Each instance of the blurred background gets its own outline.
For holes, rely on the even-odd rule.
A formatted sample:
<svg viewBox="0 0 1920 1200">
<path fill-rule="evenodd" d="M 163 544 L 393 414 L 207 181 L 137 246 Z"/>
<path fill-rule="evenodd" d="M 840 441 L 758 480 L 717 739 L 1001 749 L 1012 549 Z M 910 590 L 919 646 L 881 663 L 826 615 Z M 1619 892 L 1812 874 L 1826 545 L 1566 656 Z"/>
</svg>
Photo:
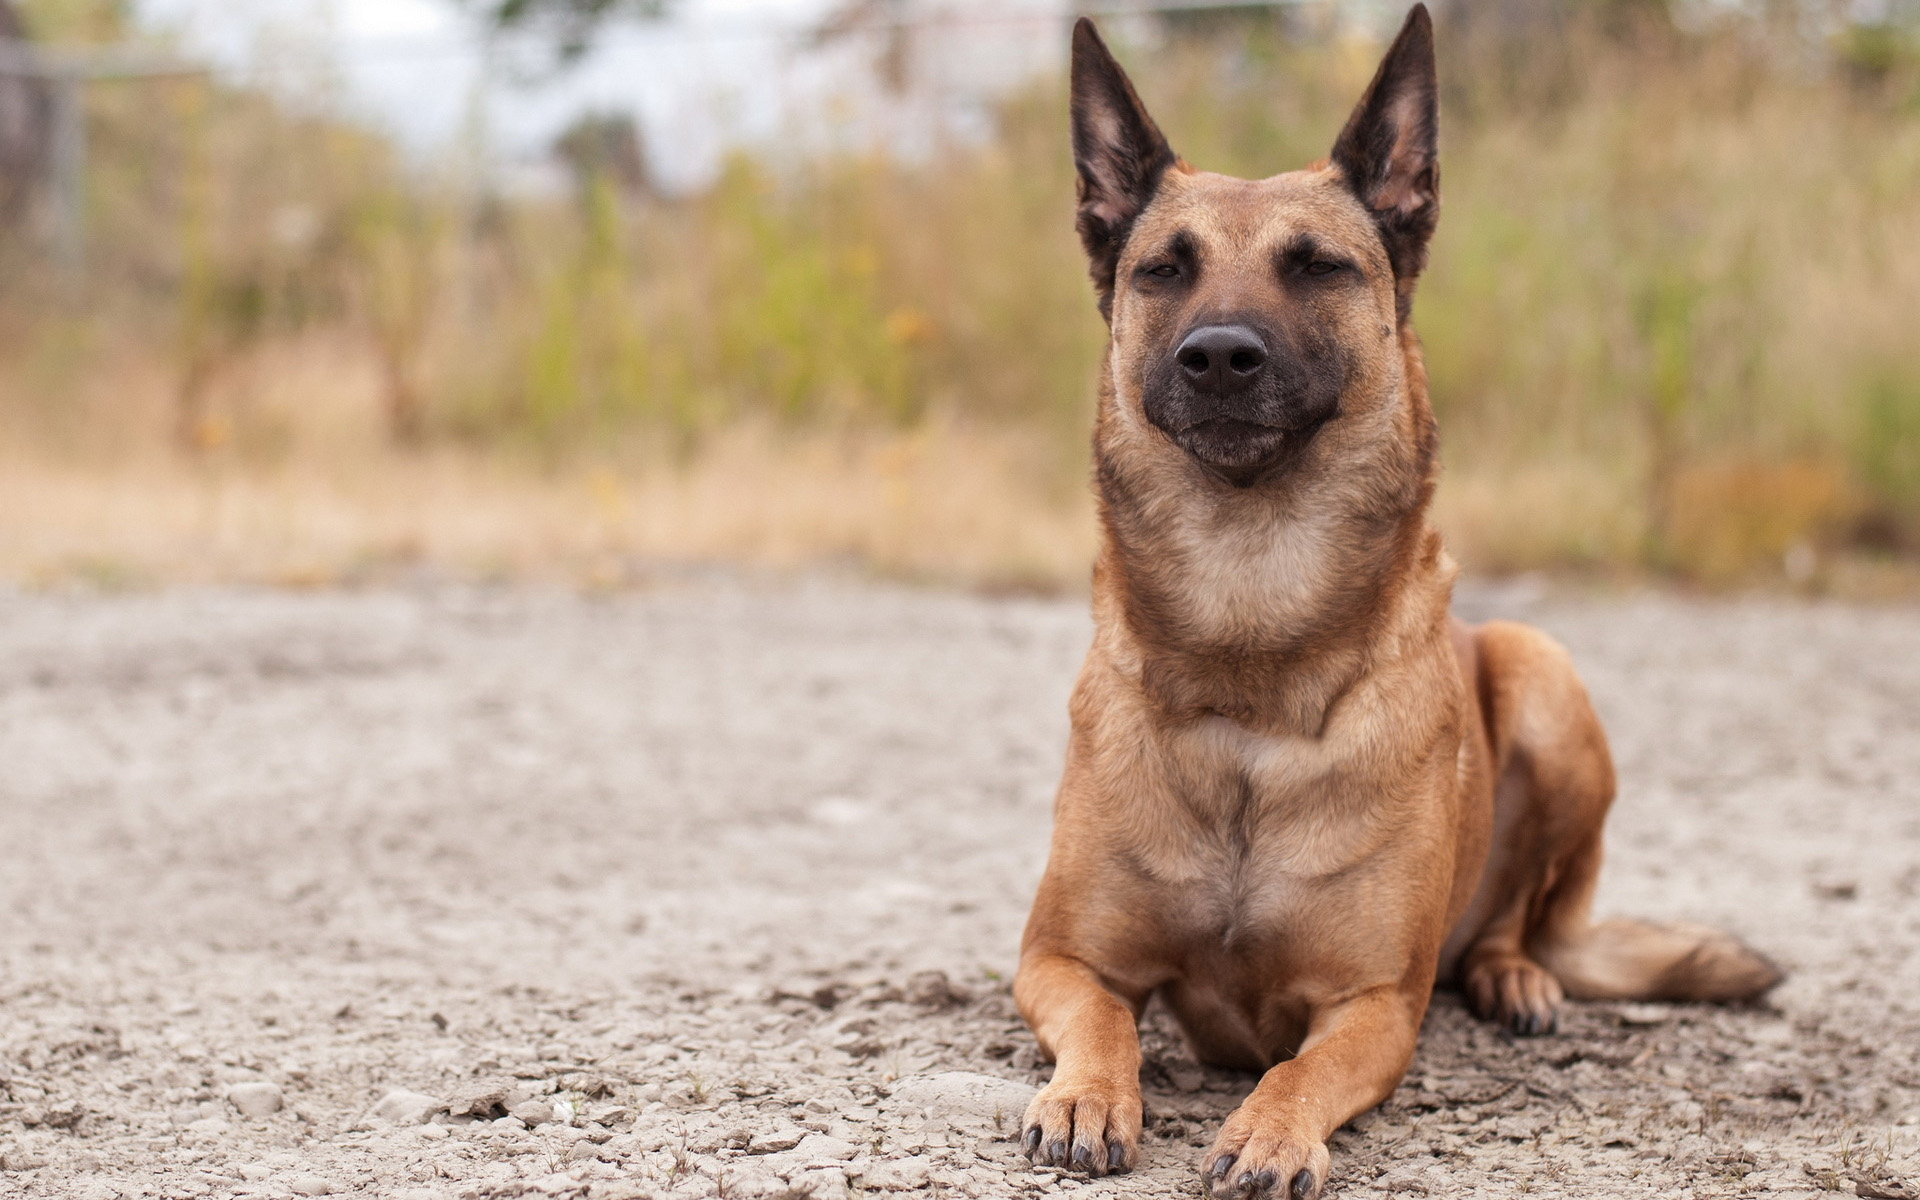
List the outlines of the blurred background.
<svg viewBox="0 0 1920 1200">
<path fill-rule="evenodd" d="M 1404 11 L 1400 3 L 1322 0 L 1233 5 L 1040 0 L 0 0 L 0 577 L 26 583 L 232 580 L 321 585 L 422 571 L 619 585 L 668 563 L 847 564 L 891 576 L 1011 590 L 1082 587 L 1095 538 L 1085 474 L 1094 371 L 1103 336 L 1072 229 L 1064 70 L 1069 16 L 1095 12 L 1178 151 L 1202 167 L 1257 177 L 1321 158 Z M 1869 595 L 1914 594 L 1920 544 L 1920 0 L 1440 0 L 1445 214 L 1416 308 L 1444 433 L 1439 519 L 1470 572 L 1554 571 Z"/>
</svg>

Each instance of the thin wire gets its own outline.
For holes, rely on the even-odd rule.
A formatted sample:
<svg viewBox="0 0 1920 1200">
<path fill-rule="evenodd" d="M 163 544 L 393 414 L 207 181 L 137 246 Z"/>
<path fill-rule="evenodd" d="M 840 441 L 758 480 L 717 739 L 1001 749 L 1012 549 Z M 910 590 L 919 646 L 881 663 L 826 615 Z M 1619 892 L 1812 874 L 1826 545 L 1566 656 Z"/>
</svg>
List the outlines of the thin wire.
<svg viewBox="0 0 1920 1200">
<path fill-rule="evenodd" d="M 1298 8 L 1316 0 L 1135 0 L 1131 2 L 1073 5 L 1068 11 L 928 12 L 864 19 L 840 32 L 851 35 L 909 30 L 1059 24 L 1083 16 L 1117 18 L 1198 12 Z M 47 47 L 13 39 L 0 39 L 0 76 L 67 77 L 98 79 L 186 76 L 210 73 L 211 67 L 176 54 L 123 45 L 95 47 Z M 705 19 L 679 24 L 663 21 L 647 22 L 631 28 L 673 40 L 783 40 L 797 43 L 818 42 L 822 35 L 817 22 L 784 25 L 743 11 L 721 20 Z M 352 38 L 332 40 L 333 48 L 357 60 L 409 61 L 478 52 L 482 36 L 435 38 L 414 35 L 394 38 Z"/>
<path fill-rule="evenodd" d="M 1278 10 L 1308 6 L 1317 0 L 1154 0 L 1122 2 L 1076 5 L 1064 11 L 1024 10 L 926 12 L 864 19 L 842 31 L 848 34 L 881 33 L 904 30 L 1064 24 L 1082 16 L 1118 18 L 1215 11 Z M 684 22 L 646 21 L 626 25 L 627 30 L 673 40 L 717 40 L 814 42 L 820 39 L 819 21 L 796 24 L 736 11 L 722 16 L 690 19 Z M 405 61 L 476 52 L 483 35 L 439 37 L 416 35 L 331 39 L 331 46 L 357 60 Z M 0 58 L 0 73 L 6 73 L 4 58 Z"/>
</svg>

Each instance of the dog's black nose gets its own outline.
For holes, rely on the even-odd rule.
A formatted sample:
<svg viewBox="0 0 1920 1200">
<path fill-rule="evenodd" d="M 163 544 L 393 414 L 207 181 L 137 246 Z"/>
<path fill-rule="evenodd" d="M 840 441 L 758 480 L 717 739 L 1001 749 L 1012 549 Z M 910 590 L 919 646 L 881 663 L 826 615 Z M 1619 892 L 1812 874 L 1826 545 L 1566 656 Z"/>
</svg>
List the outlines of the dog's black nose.
<svg viewBox="0 0 1920 1200">
<path fill-rule="evenodd" d="M 1197 328 L 1186 336 L 1175 351 L 1176 362 L 1195 390 L 1221 396 L 1231 395 L 1245 389 L 1257 378 L 1268 359 L 1266 344 L 1252 329 L 1241 325 L 1215 325 Z"/>
</svg>

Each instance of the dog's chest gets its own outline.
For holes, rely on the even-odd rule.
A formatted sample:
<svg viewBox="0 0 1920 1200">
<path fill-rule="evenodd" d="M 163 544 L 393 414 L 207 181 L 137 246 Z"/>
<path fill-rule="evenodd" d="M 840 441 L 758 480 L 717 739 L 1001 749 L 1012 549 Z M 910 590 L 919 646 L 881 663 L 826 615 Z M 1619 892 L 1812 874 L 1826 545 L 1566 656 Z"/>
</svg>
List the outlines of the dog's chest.
<svg viewBox="0 0 1920 1200">
<path fill-rule="evenodd" d="M 1379 851 L 1382 841 L 1361 764 L 1340 740 L 1260 735 L 1219 716 L 1196 721 L 1169 750 L 1179 769 L 1172 773 L 1174 796 L 1159 858 L 1161 880 L 1186 898 L 1175 910 L 1185 914 L 1192 933 L 1223 941 L 1283 930 L 1303 905 L 1312 905 L 1325 895 L 1328 882 Z"/>
</svg>

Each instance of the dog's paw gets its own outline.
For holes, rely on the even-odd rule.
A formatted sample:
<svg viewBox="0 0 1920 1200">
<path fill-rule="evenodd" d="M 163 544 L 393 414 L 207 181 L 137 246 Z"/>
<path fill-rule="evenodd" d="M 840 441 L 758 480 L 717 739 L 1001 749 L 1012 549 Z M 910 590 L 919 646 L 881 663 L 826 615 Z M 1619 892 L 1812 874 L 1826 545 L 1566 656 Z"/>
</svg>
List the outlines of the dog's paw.
<svg viewBox="0 0 1920 1200">
<path fill-rule="evenodd" d="M 1317 1200 L 1328 1176 L 1331 1158 L 1323 1141 L 1293 1131 L 1280 1122 L 1264 1120 L 1245 1105 L 1228 1118 L 1214 1144 L 1201 1161 L 1202 1175 L 1215 1200 Z"/>
<path fill-rule="evenodd" d="M 1097 1176 L 1130 1170 L 1137 1164 L 1143 1119 L 1141 1095 L 1136 1083 L 1073 1082 L 1057 1080 L 1041 1090 L 1028 1107 L 1023 1124 L 1021 1148 L 1034 1165 L 1060 1167 Z"/>
<path fill-rule="evenodd" d="M 1549 972 L 1531 960 L 1517 955 L 1510 955 L 1473 964 L 1467 971 L 1464 990 L 1475 1013 L 1484 1019 L 1495 1021 L 1518 1035 L 1529 1036 L 1551 1033 L 1556 1027 L 1558 1010 L 1564 994 L 1560 984 Z"/>
</svg>

